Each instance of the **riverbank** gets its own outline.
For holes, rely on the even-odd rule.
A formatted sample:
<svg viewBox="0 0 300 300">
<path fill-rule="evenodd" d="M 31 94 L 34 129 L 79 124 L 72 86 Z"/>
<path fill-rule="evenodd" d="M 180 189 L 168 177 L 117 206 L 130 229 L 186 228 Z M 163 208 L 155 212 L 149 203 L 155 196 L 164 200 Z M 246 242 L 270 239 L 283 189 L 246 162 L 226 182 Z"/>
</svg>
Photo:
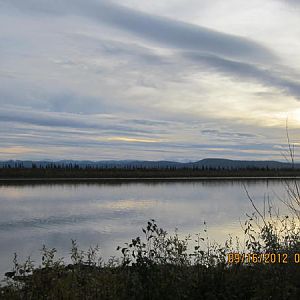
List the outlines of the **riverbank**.
<svg viewBox="0 0 300 300">
<path fill-rule="evenodd" d="M 299 263 L 300 252 L 298 235 L 291 238 L 291 228 L 286 228 L 284 234 L 280 236 L 272 230 L 274 224 L 266 223 L 254 237 L 252 217 L 245 224 L 246 250 L 251 257 L 251 261 L 237 259 L 231 260 L 233 251 L 239 251 L 230 239 L 223 246 L 211 242 L 199 235 L 194 240 L 189 237 L 180 240 L 177 234 L 169 235 L 162 229 L 157 226 L 154 220 L 150 220 L 143 230 L 144 238 L 137 237 L 117 248 L 121 254 L 120 258 L 112 257 L 105 263 L 99 255 L 99 247 L 91 247 L 86 251 L 80 250 L 76 242 L 72 240 L 72 247 L 70 253 L 71 263 L 66 264 L 63 259 L 58 257 L 56 249 L 42 248 L 41 263 L 38 267 L 29 259 L 20 264 L 16 255 L 12 271 L 6 273 L 6 281 L 0 289 L 0 299 L 8 299 L 146 299 L 262 299 L 299 299 L 300 292 L 299 279 L 300 272 Z M 276 258 L 267 260 L 267 256 Z M 257 257 L 265 257 L 259 261 Z M 240 257 L 245 253 L 239 252 Z M 290 237 L 288 243 L 286 237 Z"/>
<path fill-rule="evenodd" d="M 140 179 L 145 180 L 193 180 L 220 179 L 224 178 L 233 179 L 244 179 L 259 178 L 263 179 L 274 178 L 288 178 L 292 179 L 296 177 L 300 177 L 300 169 L 253 169 L 212 169 L 208 170 L 196 169 L 84 169 L 46 168 L 0 168 L 0 180 L 10 180 L 14 179 L 23 180 L 78 180 L 82 179 L 89 180 L 111 180 L 115 179 L 122 180 L 136 180 Z"/>
</svg>

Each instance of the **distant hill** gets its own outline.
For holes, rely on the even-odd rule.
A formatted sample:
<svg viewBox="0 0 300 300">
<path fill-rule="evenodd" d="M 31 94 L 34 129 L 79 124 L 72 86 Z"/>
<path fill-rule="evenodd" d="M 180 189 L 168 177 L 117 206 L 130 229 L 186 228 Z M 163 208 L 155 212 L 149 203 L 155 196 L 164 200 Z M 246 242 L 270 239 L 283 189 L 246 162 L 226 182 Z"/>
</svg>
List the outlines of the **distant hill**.
<svg viewBox="0 0 300 300">
<path fill-rule="evenodd" d="M 155 168 L 162 169 L 172 168 L 176 169 L 191 168 L 211 168 L 216 169 L 220 168 L 225 169 L 245 169 L 258 168 L 281 169 L 287 169 L 292 168 L 292 163 L 273 161 L 257 161 L 235 160 L 212 158 L 208 158 L 199 161 L 184 163 L 169 161 L 149 161 L 127 160 L 122 160 L 118 161 L 114 160 L 106 161 L 89 161 L 85 160 L 81 161 L 73 160 L 47 161 L 49 160 L 37 161 L 27 161 L 18 160 L 0 161 L 0 168 L 10 167 L 11 168 L 17 168 L 21 167 L 26 168 L 31 168 L 38 167 L 36 168 L 57 167 L 73 167 L 77 166 L 80 168 L 118 168 L 122 169 L 127 168 L 136 168 L 151 169 Z M 296 163 L 293 168 L 300 169 L 300 164 Z"/>
</svg>

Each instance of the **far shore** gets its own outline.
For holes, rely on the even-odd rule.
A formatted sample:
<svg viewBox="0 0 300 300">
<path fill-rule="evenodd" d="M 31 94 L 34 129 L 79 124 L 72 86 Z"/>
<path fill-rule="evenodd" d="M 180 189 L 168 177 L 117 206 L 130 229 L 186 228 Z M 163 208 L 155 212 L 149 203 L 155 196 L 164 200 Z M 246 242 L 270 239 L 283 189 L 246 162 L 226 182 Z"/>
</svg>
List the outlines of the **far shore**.
<svg viewBox="0 0 300 300">
<path fill-rule="evenodd" d="M 29 183 L 50 182 L 54 183 L 65 182 L 89 182 L 93 183 L 118 182 L 159 182 L 190 181 L 245 181 L 268 180 L 300 180 L 300 176 L 257 176 L 259 177 L 251 176 L 208 176 L 206 177 L 146 177 L 118 178 L 114 177 L 102 178 L 103 177 L 95 178 L 83 178 L 77 177 L 71 178 L 54 178 L 50 177 L 46 178 L 0 178 L 0 183 L 16 183 L 20 182 L 24 183 L 28 182 Z"/>
<path fill-rule="evenodd" d="M 184 168 L 180 169 L 172 168 L 120 168 L 0 168 L 0 183 L 17 182 L 69 182 L 133 182 L 182 181 L 201 181 L 258 180 L 281 180 L 300 179 L 300 169 L 277 169 L 257 168 L 245 169 L 205 168 Z"/>
</svg>

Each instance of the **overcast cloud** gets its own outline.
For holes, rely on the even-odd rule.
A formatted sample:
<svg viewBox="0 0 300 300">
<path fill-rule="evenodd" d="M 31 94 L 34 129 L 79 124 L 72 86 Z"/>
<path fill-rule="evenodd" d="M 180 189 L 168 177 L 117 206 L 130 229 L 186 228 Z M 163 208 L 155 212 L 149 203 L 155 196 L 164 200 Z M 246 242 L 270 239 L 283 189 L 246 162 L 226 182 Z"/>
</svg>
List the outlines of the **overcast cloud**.
<svg viewBox="0 0 300 300">
<path fill-rule="evenodd" d="M 158 160 L 163 159 L 183 161 L 196 160 L 208 157 L 220 157 L 240 159 L 283 159 L 282 152 L 285 146 L 285 124 L 287 116 L 293 141 L 298 142 L 298 128 L 300 124 L 300 39 L 300 13 L 297 1 L 269 0 L 263 2 L 255 0 L 250 3 L 240 0 L 216 1 L 172 0 L 158 1 L 128 0 L 124 1 L 84 0 L 0 0 L 0 159 L 62 159 L 66 158 L 100 160 L 105 159 L 139 159 Z"/>
</svg>

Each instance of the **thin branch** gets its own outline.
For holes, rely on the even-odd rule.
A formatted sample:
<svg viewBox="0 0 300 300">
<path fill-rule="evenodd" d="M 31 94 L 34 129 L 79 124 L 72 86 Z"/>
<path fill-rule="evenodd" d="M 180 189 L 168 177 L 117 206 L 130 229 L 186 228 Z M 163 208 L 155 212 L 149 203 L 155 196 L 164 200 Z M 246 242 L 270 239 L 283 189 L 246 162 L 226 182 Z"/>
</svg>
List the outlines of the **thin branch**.
<svg viewBox="0 0 300 300">
<path fill-rule="evenodd" d="M 289 134 L 288 125 L 288 117 L 286 120 L 286 132 L 288 147 L 289 150 L 288 150 L 292 165 L 292 168 L 294 168 L 294 157 L 295 149 L 294 145 L 295 144 L 291 145 Z"/>
<path fill-rule="evenodd" d="M 264 223 L 265 226 L 267 226 L 266 221 L 265 223 L 265 219 L 261 213 L 257 208 L 254 203 L 252 198 L 251 198 L 245 185 L 243 183 L 243 186 L 245 190 L 246 194 L 252 205 L 255 210 L 262 219 Z"/>
</svg>

